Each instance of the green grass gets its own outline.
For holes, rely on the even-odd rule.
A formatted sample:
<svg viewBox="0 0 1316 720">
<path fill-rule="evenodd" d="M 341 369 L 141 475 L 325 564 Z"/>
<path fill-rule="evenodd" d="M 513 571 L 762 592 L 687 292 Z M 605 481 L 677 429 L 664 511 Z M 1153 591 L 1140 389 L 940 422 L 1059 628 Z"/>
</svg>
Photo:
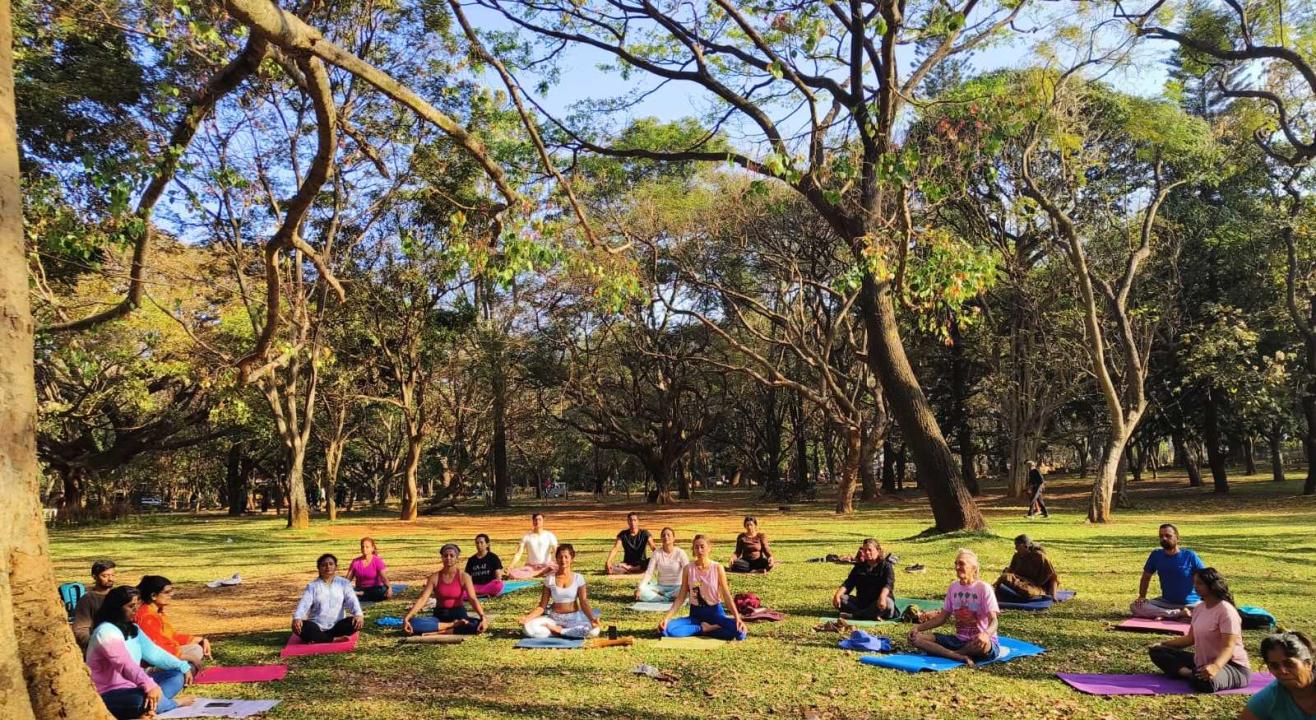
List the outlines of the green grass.
<svg viewBox="0 0 1316 720">
<path fill-rule="evenodd" d="M 168 575 L 184 590 L 176 622 L 182 631 L 207 632 L 202 616 L 212 612 L 232 632 L 215 643 L 221 664 L 276 662 L 298 586 L 312 577 L 315 554 L 333 550 L 346 564 L 361 533 L 376 535 L 393 570 L 392 579 L 413 584 L 404 601 L 385 602 L 367 610 L 367 629 L 353 654 L 291 659 L 288 679 L 274 684 L 197 688 L 204 696 L 282 698 L 272 717 L 324 720 L 430 718 L 799 718 L 812 707 L 826 718 L 1233 718 L 1244 701 L 1239 697 L 1095 698 L 1075 693 L 1054 678 L 1056 672 L 1151 672 L 1144 649 L 1156 638 L 1107 630 L 1125 615 L 1160 521 L 1179 524 L 1186 544 L 1227 576 L 1240 603 L 1265 606 L 1287 627 L 1313 632 L 1310 593 L 1316 579 L 1316 498 L 1301 497 L 1299 482 L 1235 481 L 1233 494 L 1221 498 L 1174 480 L 1141 484 L 1133 495 L 1136 508 L 1121 510 L 1111 526 L 1083 525 L 1084 481 L 1052 482 L 1053 518 L 1027 522 L 1016 502 L 989 495 L 983 504 L 992 528 L 986 535 L 921 538 L 929 520 L 925 503 L 914 495 L 881 501 L 846 518 L 835 517 L 825 502 L 794 507 L 788 512 L 753 504 L 744 492 L 706 493 L 695 504 L 645 512 L 645 527 L 676 526 L 683 546 L 696 531 L 715 535 L 714 557 L 726 561 L 741 514 L 756 514 L 782 564 L 772 575 L 732 578 L 733 591 L 751 590 L 788 617 L 784 622 L 752 625 L 750 640 L 713 652 L 660 650 L 651 644 L 658 615 L 628 613 L 633 581 L 600 578 L 597 571 L 628 506 L 618 499 L 601 506 L 564 501 L 544 502 L 549 528 L 574 545 L 605 624 L 642 639 L 636 647 L 577 651 L 517 651 L 511 647 L 520 630 L 513 621 L 535 601 L 529 590 L 487 603 L 498 618 L 491 633 L 454 646 L 409 646 L 372 624 L 382 614 L 403 614 L 442 541 L 457 540 L 467 552 L 474 533 L 488 530 L 503 560 L 510 561 L 529 503 L 506 512 L 475 510 L 403 524 L 380 515 L 349 516 L 332 525 L 318 519 L 310 532 L 290 534 L 279 519 L 155 517 L 117 525 L 55 530 L 51 548 L 61 579 L 81 579 L 91 559 L 107 555 L 119 561 L 121 581 L 133 582 L 146 571 Z M 914 676 L 860 665 L 856 654 L 836 649 L 837 636 L 811 631 L 815 617 L 830 611 L 829 597 L 846 573 L 842 566 L 803 562 L 829 552 L 850 552 L 866 536 L 875 536 L 905 564 L 924 563 L 926 574 L 899 573 L 896 592 L 905 597 L 939 597 L 950 580 L 954 549 L 965 545 L 978 552 L 989 582 L 1010 557 L 1012 536 L 1026 531 L 1049 549 L 1066 586 L 1080 595 L 1044 614 L 1005 613 L 1001 633 L 1047 646 L 1047 654 L 981 669 Z M 671 688 L 628 671 L 643 662 L 680 676 Z M 207 591 L 200 582 L 242 571 L 245 585 L 226 591 Z M 890 631 L 898 650 L 905 649 L 904 625 Z M 1252 655 L 1263 633 L 1249 630 L 1245 641 Z"/>
</svg>

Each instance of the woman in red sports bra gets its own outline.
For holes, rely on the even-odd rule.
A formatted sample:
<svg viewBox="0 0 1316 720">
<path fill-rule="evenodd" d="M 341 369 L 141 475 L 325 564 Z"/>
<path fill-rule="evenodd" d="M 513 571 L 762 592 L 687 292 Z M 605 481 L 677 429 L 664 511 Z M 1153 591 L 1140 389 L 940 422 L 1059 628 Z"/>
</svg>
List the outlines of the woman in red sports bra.
<svg viewBox="0 0 1316 720">
<path fill-rule="evenodd" d="M 475 591 L 471 577 L 458 566 L 460 551 L 457 545 L 450 543 L 444 545 L 439 552 L 444 566 L 428 577 L 420 596 L 404 618 L 403 630 L 408 634 L 425 633 L 454 634 L 476 634 L 487 630 L 488 623 Z M 433 616 L 413 619 L 432 595 L 437 599 Z M 474 616 L 467 613 L 465 604 L 469 600 Z"/>
</svg>

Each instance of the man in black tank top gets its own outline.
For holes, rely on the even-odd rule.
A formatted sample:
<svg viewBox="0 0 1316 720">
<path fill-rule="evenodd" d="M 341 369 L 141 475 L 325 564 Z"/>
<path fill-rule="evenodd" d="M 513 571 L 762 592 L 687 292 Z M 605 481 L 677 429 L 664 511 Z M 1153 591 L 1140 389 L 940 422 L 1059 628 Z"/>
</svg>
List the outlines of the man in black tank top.
<svg viewBox="0 0 1316 720">
<path fill-rule="evenodd" d="M 647 568 L 649 551 L 655 549 L 655 545 L 648 531 L 640 529 L 638 515 L 632 511 L 627 517 L 627 528 L 617 533 L 616 540 L 605 562 L 605 574 L 627 574 L 642 573 Z M 614 559 L 619 551 L 623 553 L 622 562 L 613 564 Z"/>
</svg>

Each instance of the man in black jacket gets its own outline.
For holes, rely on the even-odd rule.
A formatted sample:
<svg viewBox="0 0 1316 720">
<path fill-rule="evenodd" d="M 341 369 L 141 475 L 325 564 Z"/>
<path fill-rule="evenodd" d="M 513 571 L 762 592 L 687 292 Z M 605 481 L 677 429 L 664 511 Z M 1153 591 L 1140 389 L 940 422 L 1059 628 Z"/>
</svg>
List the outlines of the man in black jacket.
<svg viewBox="0 0 1316 720">
<path fill-rule="evenodd" d="M 833 603 L 842 618 L 870 620 L 895 618 L 897 614 L 894 601 L 894 570 L 889 556 L 885 554 L 877 540 L 870 538 L 863 542 L 856 562 L 847 578 L 834 594 Z"/>
<path fill-rule="evenodd" d="M 1029 460 L 1028 464 L 1027 487 L 1031 497 L 1027 517 L 1032 518 L 1039 510 L 1044 518 L 1049 517 L 1049 512 L 1042 497 L 1045 480 L 1035 461 Z"/>
</svg>

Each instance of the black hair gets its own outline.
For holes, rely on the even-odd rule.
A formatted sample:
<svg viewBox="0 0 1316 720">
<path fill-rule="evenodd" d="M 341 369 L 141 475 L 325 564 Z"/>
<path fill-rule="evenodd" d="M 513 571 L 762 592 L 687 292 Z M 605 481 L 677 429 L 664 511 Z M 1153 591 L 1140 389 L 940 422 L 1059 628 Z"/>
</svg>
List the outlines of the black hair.
<svg viewBox="0 0 1316 720">
<path fill-rule="evenodd" d="M 134 598 L 138 598 L 140 594 L 136 587 L 124 585 L 118 585 L 110 590 L 99 608 L 94 615 L 92 625 L 93 629 L 104 623 L 110 623 L 119 629 L 125 638 L 135 638 L 139 631 L 134 621 L 124 616 L 124 609 Z"/>
<path fill-rule="evenodd" d="M 476 535 L 474 539 L 477 542 L 482 539 L 484 540 L 487 545 L 491 543 L 490 537 L 486 533 L 481 533 Z"/>
<path fill-rule="evenodd" d="M 153 602 L 154 598 L 161 593 L 164 589 L 173 584 L 167 577 L 156 575 L 147 575 L 143 576 L 137 587 L 142 603 L 145 604 Z"/>
<path fill-rule="evenodd" d="M 752 516 L 745 516 L 742 525 L 748 523 L 754 523 L 757 527 L 758 523 L 756 517 Z"/>
<path fill-rule="evenodd" d="M 1203 583 L 1213 596 L 1236 606 L 1234 598 L 1224 577 L 1212 566 L 1198 570 L 1194 573 Z"/>
<path fill-rule="evenodd" d="M 637 512 L 632 511 L 627 514 L 627 520 L 628 520 L 633 517 L 637 519 L 637 521 L 639 517 Z"/>
<path fill-rule="evenodd" d="M 1159 526 L 1158 530 L 1163 530 L 1167 528 L 1173 530 L 1176 537 L 1180 537 L 1180 532 L 1176 525 L 1169 523 L 1164 523 Z"/>
<path fill-rule="evenodd" d="M 339 563 L 337 557 L 331 553 L 325 553 L 318 557 L 316 563 L 317 569 L 326 559 L 330 559 L 334 561 L 336 567 Z"/>
<path fill-rule="evenodd" d="M 1279 649 L 1283 651 L 1286 657 L 1293 658 L 1312 666 L 1316 652 L 1316 648 L 1308 637 L 1299 631 L 1275 633 L 1263 639 L 1260 646 L 1263 662 L 1271 650 Z"/>
<path fill-rule="evenodd" d="M 576 557 L 576 552 L 572 544 L 568 543 L 558 545 L 555 551 L 555 556 L 563 552 L 568 552 L 573 559 Z"/>
<path fill-rule="evenodd" d="M 94 562 L 91 567 L 91 576 L 96 577 L 107 570 L 116 568 L 116 565 L 114 561 L 109 559 L 101 559 Z"/>
<path fill-rule="evenodd" d="M 1021 534 L 1014 539 L 1014 544 L 1017 545 L 1023 544 L 1028 549 L 1032 551 L 1041 551 L 1042 549 L 1040 545 L 1036 543 L 1026 534 Z"/>
<path fill-rule="evenodd" d="M 544 515 L 542 513 L 538 512 L 534 512 L 531 516 L 532 521 L 536 518 L 544 519 Z"/>
</svg>

